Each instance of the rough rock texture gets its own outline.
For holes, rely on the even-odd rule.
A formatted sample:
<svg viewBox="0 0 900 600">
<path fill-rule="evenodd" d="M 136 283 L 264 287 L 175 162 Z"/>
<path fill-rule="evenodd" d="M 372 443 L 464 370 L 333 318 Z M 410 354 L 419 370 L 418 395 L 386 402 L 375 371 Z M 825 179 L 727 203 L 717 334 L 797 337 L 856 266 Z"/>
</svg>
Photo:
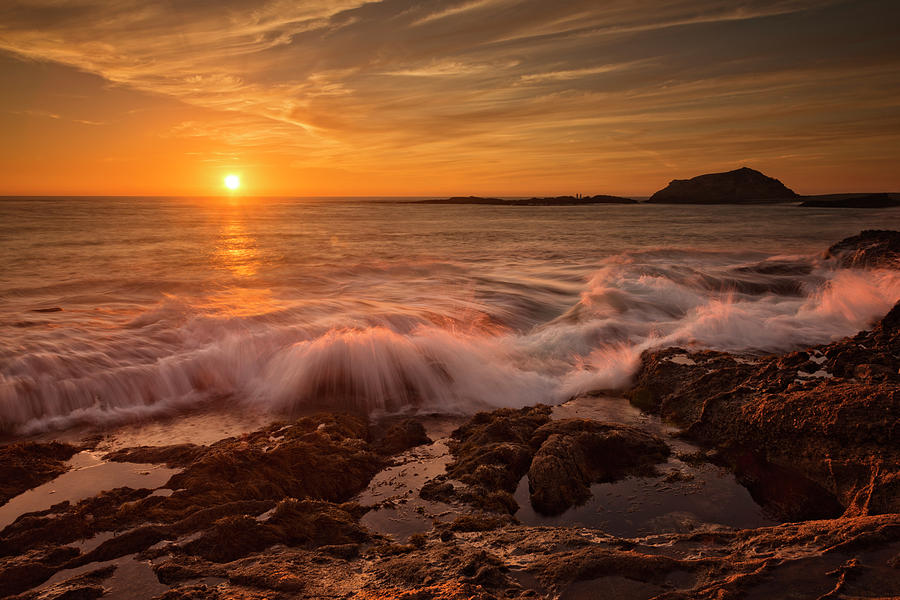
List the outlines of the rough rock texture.
<svg viewBox="0 0 900 600">
<path fill-rule="evenodd" d="M 371 447 L 369 424 L 357 415 L 327 414 L 304 418 L 287 425 L 274 425 L 240 437 L 223 440 L 208 447 L 187 446 L 130 449 L 113 454 L 112 458 L 137 462 L 165 462 L 185 468 L 165 485 L 176 491 L 169 496 L 151 496 L 149 490 L 114 489 L 71 506 L 67 501 L 41 512 L 24 515 L 0 532 L 0 596 L 23 592 L 51 576 L 55 571 L 141 552 L 160 542 L 176 541 L 178 551 L 214 562 L 230 561 L 277 544 L 311 547 L 368 541 L 369 535 L 357 522 L 363 510 L 353 504 L 343 504 L 366 486 L 373 475 L 388 462 Z M 86 554 L 65 545 L 105 531 L 119 532 Z M 257 517 L 272 510 L 265 521 Z"/>
<path fill-rule="evenodd" d="M 106 566 L 52 585 L 41 591 L 33 591 L 14 596 L 10 600 L 92 600 L 100 597 L 106 593 L 103 582 L 111 576 L 117 568 L 113 566 Z"/>
<path fill-rule="evenodd" d="M 438 477 L 424 485 L 420 493 L 423 498 L 447 502 L 459 500 L 486 510 L 514 513 L 519 507 L 512 495 L 524 475 L 528 474 L 532 507 L 545 514 L 557 514 L 589 498 L 591 483 L 614 481 L 628 475 L 647 475 L 653 473 L 653 465 L 664 460 L 669 454 L 668 446 L 658 437 L 629 426 L 579 419 L 551 421 L 549 407 L 539 405 L 518 410 L 502 409 L 488 413 L 479 413 L 453 433 L 451 449 L 455 459 L 447 468 L 447 475 Z M 457 489 L 447 478 L 459 480 L 466 488 Z"/>
<path fill-rule="evenodd" d="M 672 349 L 645 353 L 629 399 L 642 409 L 658 413 L 686 428 L 690 437 L 721 449 L 740 473 L 742 467 L 749 479 L 762 482 L 768 477 L 789 481 L 805 478 L 825 491 L 822 506 L 811 506 L 812 514 L 805 514 L 794 498 L 777 501 L 795 509 L 790 519 L 829 515 L 827 493 L 850 515 L 900 512 L 900 356 L 900 303 L 871 330 L 831 344 L 789 354 L 762 358 L 752 363 L 718 352 L 694 352 Z M 795 495 L 812 496 L 813 486 L 805 494 L 798 488 Z"/>
<path fill-rule="evenodd" d="M 665 460 L 670 453 L 668 446 L 658 437 L 633 427 L 579 419 L 568 419 L 550 422 L 536 430 L 530 442 L 531 447 L 537 449 L 528 471 L 531 503 L 535 510 L 545 514 L 557 514 L 576 504 L 580 504 L 590 497 L 591 483 L 611 482 L 629 475 L 650 475 L 655 472 L 653 465 Z"/>
<path fill-rule="evenodd" d="M 897 268 L 900 264 L 900 232 L 887 230 L 865 230 L 858 235 L 847 238 L 831 246 L 826 253 L 826 258 L 834 258 L 840 266 L 850 268 L 854 267 L 873 268 Z"/>
<path fill-rule="evenodd" d="M 550 407 L 539 405 L 518 410 L 508 409 L 478 413 L 468 422 L 453 432 L 450 449 L 456 459 L 447 466 L 447 476 L 465 483 L 468 488 L 457 494 L 460 500 L 488 510 L 504 511 L 513 513 L 519 508 L 512 495 L 522 477 L 527 473 L 535 450 L 530 443 L 536 429 L 550 421 Z M 429 493 L 454 493 L 439 480 L 423 488 L 423 497 L 427 497 Z"/>
<path fill-rule="evenodd" d="M 0 506 L 15 496 L 29 489 L 53 479 L 67 470 L 65 462 L 79 450 L 74 446 L 57 442 L 43 444 L 34 442 L 20 442 L 0 447 Z"/>
<path fill-rule="evenodd" d="M 397 423 L 392 424 L 382 435 L 378 435 L 374 445 L 375 449 L 379 454 L 388 455 L 396 454 L 416 446 L 433 443 L 427 435 L 424 427 L 420 422 L 410 419 L 405 419 Z"/>
<path fill-rule="evenodd" d="M 700 204 L 747 204 L 794 200 L 798 195 L 778 180 L 767 176 L 758 171 L 745 167 L 733 171 L 702 175 L 686 180 L 673 180 L 663 189 L 656 192 L 649 198 L 648 203 Z"/>
<path fill-rule="evenodd" d="M 900 593 L 900 521 L 895 514 L 798 523 L 738 531 L 725 529 L 624 539 L 581 528 L 512 526 L 500 523 L 498 529 L 456 530 L 448 537 L 436 529 L 409 545 L 381 544 L 367 548 L 358 558 L 346 559 L 309 549 L 277 546 L 224 564 L 209 563 L 178 551 L 167 551 L 155 568 L 159 578 L 177 586 L 161 597 L 169 600 L 203 598 L 301 599 L 328 598 L 462 600 L 593 597 L 719 600 L 745 598 L 890 598 Z M 197 582 L 200 577 L 218 577 L 216 585 Z"/>
</svg>

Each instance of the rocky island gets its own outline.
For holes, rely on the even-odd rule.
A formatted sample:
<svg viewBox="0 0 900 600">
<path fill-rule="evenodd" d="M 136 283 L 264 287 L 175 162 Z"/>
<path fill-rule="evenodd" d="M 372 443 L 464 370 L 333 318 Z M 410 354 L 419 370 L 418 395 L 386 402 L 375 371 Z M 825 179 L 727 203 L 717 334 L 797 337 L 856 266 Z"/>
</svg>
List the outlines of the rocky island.
<svg viewBox="0 0 900 600">
<path fill-rule="evenodd" d="M 748 167 L 743 167 L 732 171 L 702 175 L 686 180 L 674 179 L 663 189 L 656 192 L 647 201 L 648 203 L 663 204 L 762 204 L 797 201 L 798 195 L 780 181 Z"/>
<path fill-rule="evenodd" d="M 645 351 L 632 384 L 623 390 L 579 396 L 559 407 L 537 406 L 478 413 L 442 433 L 429 416 L 373 420 L 354 414 L 321 412 L 213 443 L 110 448 L 102 435 L 78 442 L 17 442 L 0 447 L 1 503 L 69 470 L 73 456 L 100 452 L 107 464 L 162 465 L 174 473 L 161 486 L 111 488 L 86 498 L 10 517 L 0 532 L 0 596 L 20 600 L 91 599 L 113 592 L 125 579 L 142 582 L 143 598 L 164 600 L 330 598 L 433 600 L 609 597 L 642 599 L 805 598 L 884 598 L 900 596 L 900 304 L 856 336 L 779 355 L 753 356 L 675 347 Z M 691 520 L 648 521 L 649 531 L 613 534 L 617 524 L 565 526 L 551 520 L 593 500 L 597 485 L 646 483 L 650 501 L 672 491 L 700 504 L 720 479 L 731 477 L 765 510 L 765 522 L 743 527 Z M 824 258 L 844 269 L 898 268 L 900 231 L 866 231 L 831 246 Z M 643 510 L 635 497 L 634 507 L 613 516 L 620 521 Z M 604 402 L 616 411 L 596 411 Z"/>
</svg>

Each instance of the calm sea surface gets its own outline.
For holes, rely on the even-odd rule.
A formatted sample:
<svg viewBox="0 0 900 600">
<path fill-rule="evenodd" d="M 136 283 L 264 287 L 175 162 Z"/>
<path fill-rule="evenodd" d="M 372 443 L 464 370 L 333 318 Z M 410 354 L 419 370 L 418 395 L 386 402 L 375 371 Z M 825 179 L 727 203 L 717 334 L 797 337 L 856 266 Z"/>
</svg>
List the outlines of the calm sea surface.
<svg viewBox="0 0 900 600">
<path fill-rule="evenodd" d="M 710 206 L 604 205 L 577 207 L 516 207 L 419 205 L 355 199 L 298 199 L 84 198 L 16 199 L 0 199 L 0 431 L 16 433 L 150 417 L 192 408 L 234 404 L 276 414 L 317 406 L 354 406 L 371 412 L 417 410 L 463 413 L 485 407 L 560 401 L 582 390 L 626 385 L 642 349 L 674 344 L 752 352 L 775 351 L 852 334 L 889 309 L 900 296 L 900 278 L 892 271 L 843 271 L 821 256 L 830 244 L 867 228 L 900 229 L 900 210 L 811 209 L 794 206 Z"/>
</svg>

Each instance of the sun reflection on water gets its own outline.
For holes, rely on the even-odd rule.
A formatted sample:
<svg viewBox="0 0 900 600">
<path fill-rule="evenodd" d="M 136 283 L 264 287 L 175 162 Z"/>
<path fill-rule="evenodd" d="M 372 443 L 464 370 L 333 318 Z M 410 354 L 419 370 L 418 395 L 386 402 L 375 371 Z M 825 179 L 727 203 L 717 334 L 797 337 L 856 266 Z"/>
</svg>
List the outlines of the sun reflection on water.
<svg viewBox="0 0 900 600">
<path fill-rule="evenodd" d="M 216 258 L 218 263 L 237 277 L 246 278 L 256 275 L 261 265 L 261 257 L 257 245 L 256 239 L 248 233 L 242 220 L 234 218 L 224 224 L 216 250 Z"/>
</svg>

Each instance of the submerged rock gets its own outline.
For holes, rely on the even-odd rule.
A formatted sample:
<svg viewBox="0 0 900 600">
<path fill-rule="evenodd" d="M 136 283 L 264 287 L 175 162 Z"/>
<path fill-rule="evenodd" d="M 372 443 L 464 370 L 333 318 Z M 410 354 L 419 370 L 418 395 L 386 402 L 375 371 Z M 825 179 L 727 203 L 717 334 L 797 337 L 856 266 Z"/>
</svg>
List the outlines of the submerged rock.
<svg viewBox="0 0 900 600">
<path fill-rule="evenodd" d="M 779 181 L 753 169 L 743 167 L 734 171 L 701 175 L 687 180 L 672 180 L 665 188 L 654 193 L 647 202 L 652 203 L 696 204 L 743 204 L 766 203 L 795 200 L 798 195 Z"/>
</svg>

